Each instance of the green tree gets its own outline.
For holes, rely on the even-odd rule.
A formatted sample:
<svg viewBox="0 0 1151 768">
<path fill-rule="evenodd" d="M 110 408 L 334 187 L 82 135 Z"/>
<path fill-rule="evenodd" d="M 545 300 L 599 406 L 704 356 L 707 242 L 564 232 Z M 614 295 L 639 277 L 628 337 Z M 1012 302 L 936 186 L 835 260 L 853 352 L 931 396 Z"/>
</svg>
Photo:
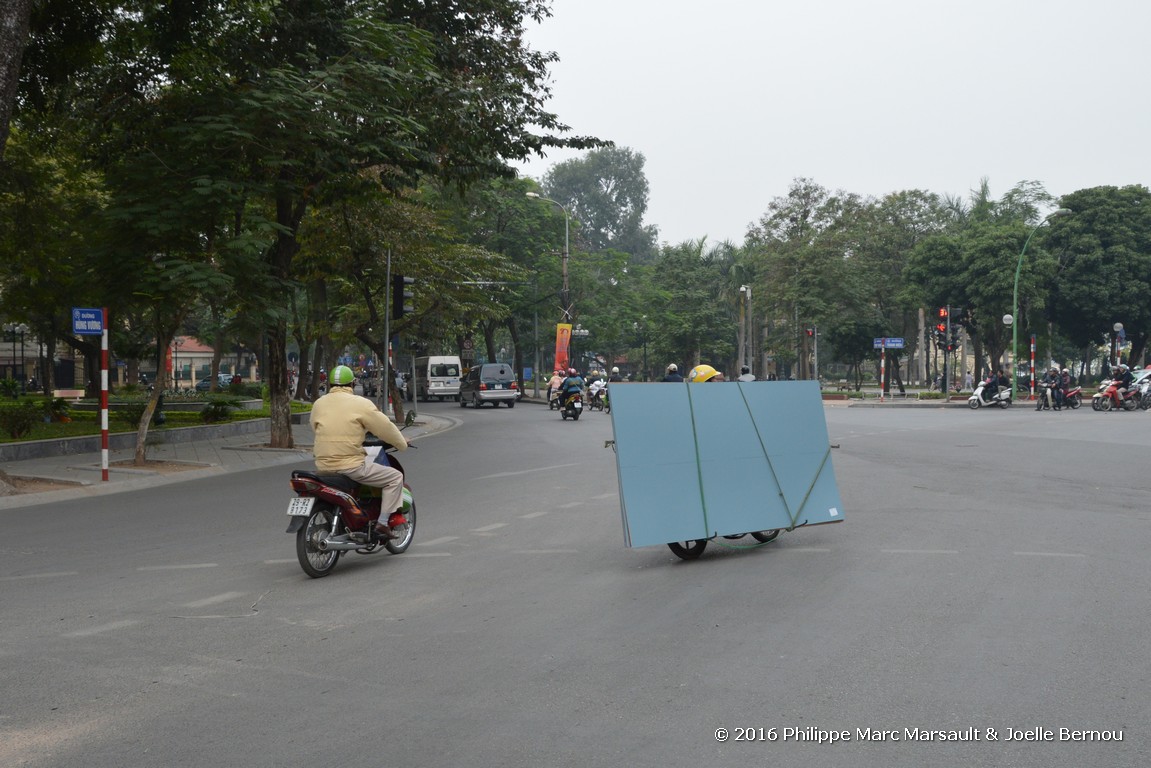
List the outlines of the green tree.
<svg viewBox="0 0 1151 768">
<path fill-rule="evenodd" d="M 1080 190 L 1063 197 L 1060 202 L 1074 214 L 1052 219 L 1044 239 L 1059 259 L 1050 287 L 1049 317 L 1066 337 L 1081 350 L 1099 344 L 1112 332 L 1113 323 L 1122 322 L 1127 337 L 1132 343 L 1128 359 L 1137 361 L 1142 355 L 1151 326 L 1151 304 L 1146 300 L 1151 291 L 1151 192 L 1142 184 L 1123 187 L 1103 186 Z"/>
<path fill-rule="evenodd" d="M 649 185 L 644 170 L 644 155 L 627 148 L 613 146 L 591 150 L 585 156 L 557 164 L 550 169 L 541 183 L 547 196 L 566 206 L 570 214 L 582 224 L 578 234 L 588 251 L 616 250 L 628 254 L 631 261 L 648 262 L 656 255 L 658 229 L 642 222 L 648 206 Z"/>
</svg>

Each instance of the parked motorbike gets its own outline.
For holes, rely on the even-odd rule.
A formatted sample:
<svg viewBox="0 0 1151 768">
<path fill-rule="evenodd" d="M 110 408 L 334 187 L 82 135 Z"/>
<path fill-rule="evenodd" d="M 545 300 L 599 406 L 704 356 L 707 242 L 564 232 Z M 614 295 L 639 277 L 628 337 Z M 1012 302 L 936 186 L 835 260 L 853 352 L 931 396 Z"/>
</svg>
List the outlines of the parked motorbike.
<svg viewBox="0 0 1151 768">
<path fill-rule="evenodd" d="M 380 488 L 363 485 L 337 473 L 323 473 L 294 469 L 289 483 L 298 496 L 290 500 L 287 511 L 290 521 L 286 533 L 295 533 L 297 557 L 302 568 L 311 578 L 320 578 L 331 573 L 343 553 L 353 551 L 359 554 L 371 554 L 385 549 L 392 554 L 401 554 L 411 546 L 416 526 L 416 508 L 410 486 L 404 480 L 402 512 L 390 512 L 387 522 L 395 538 L 382 541 L 373 531 L 382 514 Z M 391 466 L 403 473 L 403 467 L 383 442 L 369 441 L 364 445 L 375 462 Z"/>
<path fill-rule="evenodd" d="M 573 421 L 578 419 L 582 412 L 583 408 L 583 401 L 582 394 L 577 392 L 569 397 L 561 411 L 561 416 L 565 421 L 570 417 Z"/>
<path fill-rule="evenodd" d="M 667 543 L 667 545 L 671 551 L 683 560 L 690 560 L 697 559 L 702 553 L 711 539 L 700 539 L 691 541 Z M 723 539 L 736 540 L 751 535 L 757 542 L 766 543 L 775 540 L 783 529 L 771 529 L 773 530 L 758 531 L 724 536 Z"/>
<path fill-rule="evenodd" d="M 1000 387 L 994 394 L 987 398 L 986 393 L 991 379 L 979 383 L 968 400 L 968 404 L 971 409 L 977 409 L 981 407 L 999 406 L 1001 408 L 1008 408 L 1012 402 L 1012 393 L 1010 387 Z"/>
<path fill-rule="evenodd" d="M 1123 410 L 1132 411 L 1139 407 L 1141 399 L 1139 390 L 1135 388 L 1130 389 L 1120 398 L 1118 393 L 1119 381 L 1111 380 L 1097 393 L 1093 395 L 1092 404 L 1093 410 L 1100 411 Z"/>
</svg>

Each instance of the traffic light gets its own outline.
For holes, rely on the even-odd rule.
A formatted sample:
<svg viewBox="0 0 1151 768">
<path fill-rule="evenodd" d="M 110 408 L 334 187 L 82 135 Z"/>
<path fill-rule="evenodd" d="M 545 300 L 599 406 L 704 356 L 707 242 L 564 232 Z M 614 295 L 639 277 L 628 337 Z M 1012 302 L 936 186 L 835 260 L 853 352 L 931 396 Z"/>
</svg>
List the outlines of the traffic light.
<svg viewBox="0 0 1151 768">
<path fill-rule="evenodd" d="M 813 328 L 806 328 L 805 331 L 807 336 L 809 337 L 813 337 L 815 332 Z"/>
<path fill-rule="evenodd" d="M 939 317 L 944 320 L 948 317 L 948 310 L 945 306 L 938 309 L 938 313 Z"/>
<path fill-rule="evenodd" d="M 940 323 L 935 326 L 936 330 L 941 336 L 945 338 L 947 333 L 947 327 L 946 323 Z"/>
<path fill-rule="evenodd" d="M 412 299 L 414 295 L 411 287 L 415 282 L 414 278 L 397 275 L 392 276 L 391 316 L 393 320 L 399 320 L 407 313 L 413 312 Z"/>
</svg>

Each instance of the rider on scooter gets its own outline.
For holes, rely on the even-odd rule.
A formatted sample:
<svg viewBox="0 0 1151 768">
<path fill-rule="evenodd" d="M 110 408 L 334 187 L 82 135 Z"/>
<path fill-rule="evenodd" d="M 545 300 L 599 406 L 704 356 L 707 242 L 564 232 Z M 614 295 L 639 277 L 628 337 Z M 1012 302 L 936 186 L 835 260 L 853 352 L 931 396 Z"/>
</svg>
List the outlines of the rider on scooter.
<svg viewBox="0 0 1151 768">
<path fill-rule="evenodd" d="M 568 377 L 564 379 L 560 386 L 561 396 L 561 408 L 566 407 L 568 400 L 575 394 L 581 394 L 586 385 L 585 381 L 578 373 L 575 368 L 568 368 Z"/>
<path fill-rule="evenodd" d="M 381 488 L 381 512 L 388 515 L 387 519 L 390 523 L 394 514 L 402 510 L 403 474 L 392 467 L 375 463 L 363 447 L 364 436 L 369 432 L 400 451 L 406 450 L 408 443 L 391 419 L 379 410 L 372 400 L 355 395 L 353 391 L 355 376 L 349 367 L 340 364 L 332 370 L 329 378 L 330 390 L 313 404 L 310 421 L 314 434 L 313 452 L 318 472 L 336 472 L 362 484 Z M 374 533 L 382 539 L 394 538 L 390 526 L 381 522 L 376 524 Z M 404 524 L 401 519 L 393 524 Z"/>
<path fill-rule="evenodd" d="M 1120 373 L 1116 378 L 1117 382 L 1117 388 L 1116 393 L 1120 403 L 1126 398 L 1133 383 L 1133 376 L 1130 371 L 1129 367 L 1125 364 L 1121 364 L 1118 366 Z"/>
</svg>

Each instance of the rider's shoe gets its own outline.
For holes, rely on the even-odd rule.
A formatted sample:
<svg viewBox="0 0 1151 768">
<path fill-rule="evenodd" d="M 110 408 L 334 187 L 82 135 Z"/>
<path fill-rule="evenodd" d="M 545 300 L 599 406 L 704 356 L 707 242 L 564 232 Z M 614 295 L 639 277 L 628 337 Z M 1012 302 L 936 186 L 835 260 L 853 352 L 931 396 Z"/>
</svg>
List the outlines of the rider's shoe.
<svg viewBox="0 0 1151 768">
<path fill-rule="evenodd" d="M 389 526 L 377 523 L 372 527 L 371 534 L 371 539 L 374 541 L 389 541 L 397 538 L 394 534 Z"/>
</svg>

